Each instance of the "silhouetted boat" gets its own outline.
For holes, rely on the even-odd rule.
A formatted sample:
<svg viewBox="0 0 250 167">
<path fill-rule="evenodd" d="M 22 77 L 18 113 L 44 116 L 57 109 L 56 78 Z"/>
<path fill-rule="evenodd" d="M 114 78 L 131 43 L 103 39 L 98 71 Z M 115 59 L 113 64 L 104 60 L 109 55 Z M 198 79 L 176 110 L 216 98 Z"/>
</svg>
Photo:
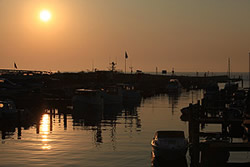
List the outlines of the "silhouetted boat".
<svg viewBox="0 0 250 167">
<path fill-rule="evenodd" d="M 18 109 L 23 107 L 26 105 L 35 104 L 40 103 L 40 101 L 42 98 L 42 96 L 40 92 L 40 87 L 41 85 L 34 83 L 29 83 L 29 81 L 24 81 L 20 83 L 15 83 L 5 78 L 0 78 L 0 99 L 2 100 L 9 99 L 13 100 Z"/>
<path fill-rule="evenodd" d="M 231 91 L 233 93 L 237 91 L 238 89 L 238 83 L 228 81 L 230 82 L 226 83 L 224 89 L 228 91 Z"/>
<path fill-rule="evenodd" d="M 153 140 L 151 141 L 152 149 L 152 154 L 157 157 L 163 158 L 166 160 L 171 160 L 178 159 L 182 158 L 186 156 L 187 149 L 188 147 L 188 143 L 184 136 L 184 132 L 182 131 L 157 131 L 154 136 Z"/>
<path fill-rule="evenodd" d="M 139 91 L 134 89 L 136 88 L 132 85 L 128 84 L 118 84 L 117 86 L 121 88 L 122 90 L 123 104 L 128 105 L 132 105 L 140 103 L 141 97 L 141 95 Z"/>
<path fill-rule="evenodd" d="M 207 100 L 213 100 L 218 97 L 219 91 L 219 87 L 217 83 L 211 82 L 213 83 L 209 83 L 205 90 L 204 98 Z"/>
<path fill-rule="evenodd" d="M 0 118 L 12 118 L 17 116 L 17 110 L 15 105 L 13 101 L 9 100 L 2 100 L 4 101 L 0 101 Z"/>
<path fill-rule="evenodd" d="M 178 92 L 181 91 L 182 87 L 181 82 L 180 84 L 179 80 L 175 79 L 170 79 L 170 80 L 166 87 L 166 91 L 170 93 L 174 92 Z"/>
<path fill-rule="evenodd" d="M 78 112 L 91 111 L 103 111 L 103 104 L 104 106 L 103 99 L 101 93 L 102 92 L 98 90 L 84 89 L 77 89 L 75 93 L 75 96 L 73 96 L 72 101 L 72 103 L 74 111 Z"/>
<path fill-rule="evenodd" d="M 106 87 L 102 89 L 101 94 L 103 96 L 104 100 L 104 105 L 122 105 L 123 99 L 122 95 L 122 91 L 120 87 L 116 86 L 108 86 L 110 87 Z"/>
<path fill-rule="evenodd" d="M 28 92 L 28 89 L 24 88 L 24 87 L 9 80 L 5 78 L 0 78 L 0 96 L 1 98 L 5 98 L 6 100 L 6 98 L 11 99 L 16 98 L 16 96 L 22 95 Z"/>
</svg>

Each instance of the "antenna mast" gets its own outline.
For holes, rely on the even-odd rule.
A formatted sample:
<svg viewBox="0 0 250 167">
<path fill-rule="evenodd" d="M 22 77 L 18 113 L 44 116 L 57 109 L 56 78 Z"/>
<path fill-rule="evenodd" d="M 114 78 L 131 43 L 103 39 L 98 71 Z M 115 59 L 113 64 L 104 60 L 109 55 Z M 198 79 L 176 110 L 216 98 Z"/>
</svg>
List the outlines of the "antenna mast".
<svg viewBox="0 0 250 167">
<path fill-rule="evenodd" d="M 228 74 L 229 80 L 231 76 L 230 75 L 230 71 L 231 73 L 230 68 L 230 57 L 228 60 Z"/>
</svg>

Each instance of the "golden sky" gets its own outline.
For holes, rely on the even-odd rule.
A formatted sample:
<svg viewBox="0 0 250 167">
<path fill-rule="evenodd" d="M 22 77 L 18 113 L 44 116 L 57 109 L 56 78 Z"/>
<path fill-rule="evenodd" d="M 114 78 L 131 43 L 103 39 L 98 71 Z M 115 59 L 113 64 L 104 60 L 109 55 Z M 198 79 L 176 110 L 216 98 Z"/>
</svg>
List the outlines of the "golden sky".
<svg viewBox="0 0 250 167">
<path fill-rule="evenodd" d="M 127 67 L 132 65 L 136 69 L 140 69 L 144 71 L 155 71 L 156 66 L 159 70 L 166 69 L 170 71 L 174 67 L 176 71 L 227 71 L 227 59 L 231 57 L 231 68 L 233 72 L 248 71 L 248 53 L 250 49 L 250 0 L 244 0 L 203 0 L 124 0 L 5 0 L 0 0 L 0 68 L 13 68 L 13 62 L 17 63 L 19 69 L 74 71 L 91 70 L 93 64 L 95 68 L 106 71 L 110 61 L 117 61 L 118 69 L 124 70 L 124 52 L 128 51 Z M 51 12 L 51 18 L 47 23 L 40 20 L 40 12 L 45 9 Z"/>
</svg>

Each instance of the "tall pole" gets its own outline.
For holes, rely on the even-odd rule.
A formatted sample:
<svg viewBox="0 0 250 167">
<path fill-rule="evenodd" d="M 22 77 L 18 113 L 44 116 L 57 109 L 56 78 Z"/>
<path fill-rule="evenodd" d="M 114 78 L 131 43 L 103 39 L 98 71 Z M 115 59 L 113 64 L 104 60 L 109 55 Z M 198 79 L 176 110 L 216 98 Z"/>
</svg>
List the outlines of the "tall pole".
<svg viewBox="0 0 250 167">
<path fill-rule="evenodd" d="M 126 73 L 126 56 L 125 58 L 125 75 Z"/>
<path fill-rule="evenodd" d="M 228 60 L 228 74 L 229 80 L 231 76 L 230 75 L 231 70 L 230 67 L 230 57 Z"/>
<path fill-rule="evenodd" d="M 92 60 L 92 72 L 94 72 L 94 60 Z"/>
<path fill-rule="evenodd" d="M 250 87 L 250 51 L 249 53 L 249 89 Z"/>
<path fill-rule="evenodd" d="M 128 57 L 126 50 L 125 52 L 125 75 L 126 73 L 126 60 Z"/>
</svg>

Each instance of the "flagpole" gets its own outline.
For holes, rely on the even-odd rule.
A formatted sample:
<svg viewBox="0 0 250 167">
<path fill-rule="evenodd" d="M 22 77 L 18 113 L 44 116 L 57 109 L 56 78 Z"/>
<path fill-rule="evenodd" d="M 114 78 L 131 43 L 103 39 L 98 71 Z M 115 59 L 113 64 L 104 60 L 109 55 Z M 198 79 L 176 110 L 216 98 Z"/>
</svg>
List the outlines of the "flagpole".
<svg viewBox="0 0 250 167">
<path fill-rule="evenodd" d="M 249 86 L 248 84 L 250 90 L 250 51 L 249 53 Z"/>
<path fill-rule="evenodd" d="M 126 73 L 126 60 L 128 57 L 126 50 L 125 52 L 125 75 Z"/>
<path fill-rule="evenodd" d="M 126 73 L 126 56 L 125 58 L 125 75 Z"/>
</svg>

